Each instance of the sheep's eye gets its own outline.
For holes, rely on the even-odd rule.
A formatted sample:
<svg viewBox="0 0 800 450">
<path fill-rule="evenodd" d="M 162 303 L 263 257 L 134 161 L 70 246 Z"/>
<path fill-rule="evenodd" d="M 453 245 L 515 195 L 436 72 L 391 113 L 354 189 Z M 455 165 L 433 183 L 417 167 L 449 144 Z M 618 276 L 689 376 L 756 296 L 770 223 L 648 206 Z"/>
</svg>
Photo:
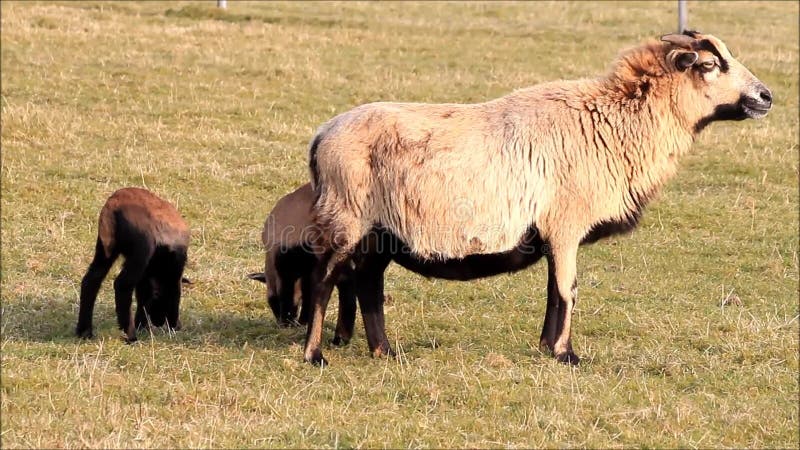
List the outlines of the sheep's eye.
<svg viewBox="0 0 800 450">
<path fill-rule="evenodd" d="M 711 60 L 702 63 L 701 66 L 704 71 L 711 71 L 716 65 L 715 61 Z"/>
</svg>

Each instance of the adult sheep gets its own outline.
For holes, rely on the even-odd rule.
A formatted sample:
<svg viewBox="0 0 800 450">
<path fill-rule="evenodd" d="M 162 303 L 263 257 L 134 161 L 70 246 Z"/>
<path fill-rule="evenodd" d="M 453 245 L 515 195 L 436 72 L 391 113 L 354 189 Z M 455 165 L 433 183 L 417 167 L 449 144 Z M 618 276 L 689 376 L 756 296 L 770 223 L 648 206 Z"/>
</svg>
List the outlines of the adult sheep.
<svg viewBox="0 0 800 450">
<path fill-rule="evenodd" d="M 576 298 L 576 256 L 579 245 L 634 228 L 645 206 L 675 172 L 679 157 L 688 151 L 697 134 L 712 121 L 765 117 L 772 105 L 771 91 L 730 54 L 725 44 L 713 36 L 688 31 L 681 35 L 669 35 L 622 52 L 609 73 L 601 78 L 551 82 L 520 90 L 501 98 L 478 104 L 426 104 L 376 103 L 364 105 L 337 116 L 320 127 L 310 144 L 310 170 L 315 193 L 316 222 L 322 231 L 319 244 L 324 250 L 312 275 L 314 311 L 309 322 L 304 358 L 314 364 L 325 364 L 320 347 L 325 308 L 336 276 L 365 236 L 377 227 L 402 241 L 417 258 L 439 260 L 462 259 L 478 254 L 511 252 L 531 235 L 538 237 L 548 261 L 548 301 L 540 342 L 561 362 L 578 364 L 571 342 L 571 318 Z M 379 319 L 364 324 L 387 347 L 381 308 Z M 365 264 L 368 275 L 357 274 L 358 284 L 384 275 Z"/>
</svg>

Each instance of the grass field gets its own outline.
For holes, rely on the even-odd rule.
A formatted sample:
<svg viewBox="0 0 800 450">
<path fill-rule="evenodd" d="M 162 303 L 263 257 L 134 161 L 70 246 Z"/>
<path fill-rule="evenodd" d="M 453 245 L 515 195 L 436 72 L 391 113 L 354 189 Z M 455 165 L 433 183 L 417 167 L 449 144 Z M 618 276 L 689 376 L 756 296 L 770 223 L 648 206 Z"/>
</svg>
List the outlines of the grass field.
<svg viewBox="0 0 800 450">
<path fill-rule="evenodd" d="M 267 306 L 263 285 L 245 279 L 246 273 L 262 269 L 259 229 L 273 202 L 307 180 L 306 145 L 315 128 L 333 115 L 369 101 L 478 102 L 542 81 L 602 74 L 619 50 L 676 28 L 675 1 L 656 3 L 237 3 L 222 12 L 209 2 L 71 3 L 2 2 L 2 447 L 26 447 L 798 447 L 798 3 L 690 2 L 690 27 L 717 35 L 774 92 L 775 108 L 765 120 L 714 124 L 706 130 L 634 234 L 583 248 L 579 256 L 580 298 L 572 338 L 583 363 L 575 370 L 561 365 L 537 349 L 545 302 L 546 270 L 542 264 L 521 273 L 468 283 L 430 281 L 392 266 L 387 274 L 387 330 L 399 359 L 370 359 L 360 320 L 353 343 L 342 349 L 323 347 L 332 365 L 324 371 L 302 363 L 303 329 L 278 329 Z M 124 345 L 115 327 L 111 281 L 105 282 L 95 313 L 96 340 L 80 343 L 74 336 L 80 280 L 92 256 L 98 210 L 111 191 L 124 186 L 145 186 L 177 205 L 191 225 L 193 237 L 182 311 L 184 329 L 174 335 L 158 329 L 135 346 Z M 325 338 L 331 338 L 336 310 L 330 309 Z"/>
</svg>

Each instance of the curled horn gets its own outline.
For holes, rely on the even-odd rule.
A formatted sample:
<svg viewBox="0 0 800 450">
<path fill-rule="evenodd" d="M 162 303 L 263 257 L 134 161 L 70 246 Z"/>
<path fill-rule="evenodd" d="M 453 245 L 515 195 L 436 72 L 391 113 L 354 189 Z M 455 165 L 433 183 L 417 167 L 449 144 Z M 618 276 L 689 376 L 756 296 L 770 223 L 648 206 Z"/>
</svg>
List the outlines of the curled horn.
<svg viewBox="0 0 800 450">
<path fill-rule="evenodd" d="M 669 34 L 661 36 L 661 41 L 667 42 L 677 46 L 690 49 L 692 48 L 692 44 L 695 40 L 694 38 L 687 35 L 681 34 Z"/>
</svg>

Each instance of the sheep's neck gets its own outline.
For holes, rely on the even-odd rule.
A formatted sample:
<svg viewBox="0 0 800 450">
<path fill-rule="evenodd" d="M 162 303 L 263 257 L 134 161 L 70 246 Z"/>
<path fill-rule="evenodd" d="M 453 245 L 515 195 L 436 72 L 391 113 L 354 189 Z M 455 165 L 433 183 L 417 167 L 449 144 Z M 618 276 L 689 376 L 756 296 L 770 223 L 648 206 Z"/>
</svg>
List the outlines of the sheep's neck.
<svg viewBox="0 0 800 450">
<path fill-rule="evenodd" d="M 679 157 L 688 151 L 693 141 L 693 134 L 685 127 L 674 113 L 674 96 L 669 91 L 661 93 L 652 92 L 644 98 L 632 99 L 628 98 L 618 91 L 611 91 L 586 103 L 587 111 L 591 116 L 597 134 L 613 136 L 616 145 L 610 148 L 611 154 L 621 162 L 626 171 L 625 175 L 631 200 L 638 207 L 642 207 L 663 185 L 675 173 Z"/>
</svg>

